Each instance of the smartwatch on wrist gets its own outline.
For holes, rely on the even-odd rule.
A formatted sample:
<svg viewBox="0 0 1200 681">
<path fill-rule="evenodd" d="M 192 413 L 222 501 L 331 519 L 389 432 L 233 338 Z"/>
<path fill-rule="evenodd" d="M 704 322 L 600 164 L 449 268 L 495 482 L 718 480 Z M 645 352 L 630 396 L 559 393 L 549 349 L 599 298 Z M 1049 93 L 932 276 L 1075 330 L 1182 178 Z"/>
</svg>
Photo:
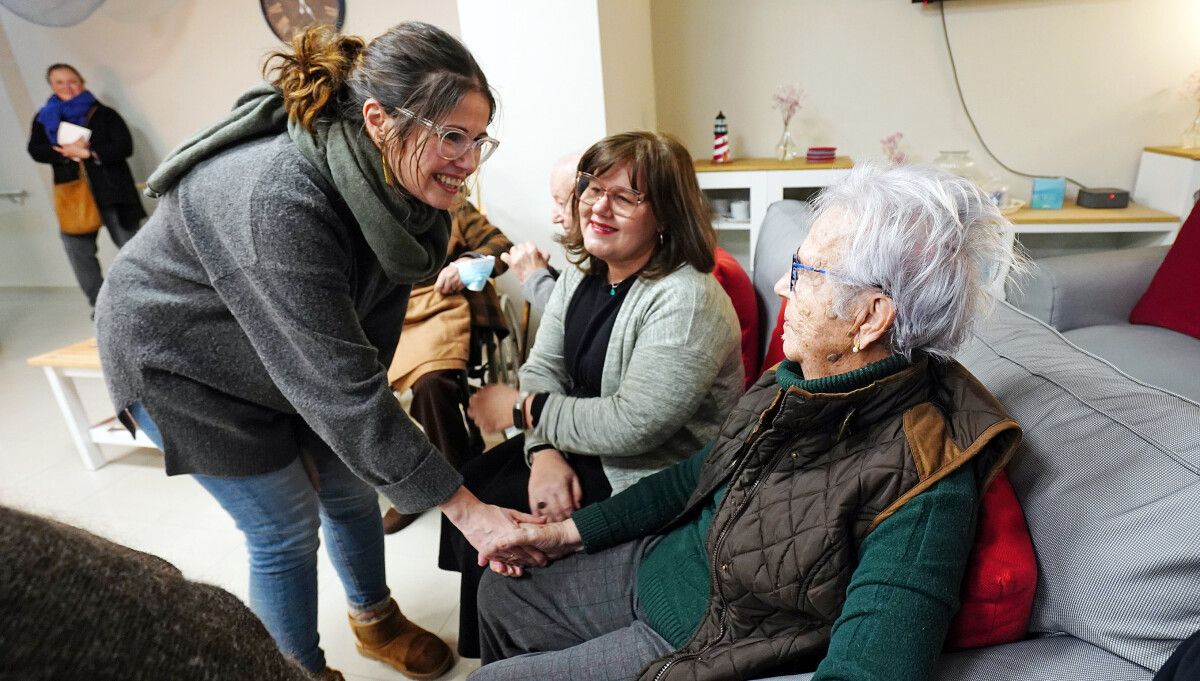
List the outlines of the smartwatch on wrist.
<svg viewBox="0 0 1200 681">
<path fill-rule="evenodd" d="M 524 405 L 530 394 L 528 391 L 521 391 L 516 400 L 513 407 L 513 421 L 514 427 L 521 430 L 525 430 L 529 428 L 530 424 L 525 423 L 524 409 Z"/>
</svg>

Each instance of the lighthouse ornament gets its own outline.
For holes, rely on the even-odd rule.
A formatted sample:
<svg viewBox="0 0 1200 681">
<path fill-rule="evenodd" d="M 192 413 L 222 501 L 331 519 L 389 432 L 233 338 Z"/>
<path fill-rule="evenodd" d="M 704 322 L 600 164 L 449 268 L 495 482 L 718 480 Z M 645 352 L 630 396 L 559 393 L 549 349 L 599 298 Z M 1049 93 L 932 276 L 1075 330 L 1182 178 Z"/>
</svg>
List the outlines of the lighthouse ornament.
<svg viewBox="0 0 1200 681">
<path fill-rule="evenodd" d="M 731 160 L 726 121 L 723 112 L 719 112 L 715 120 L 714 129 L 713 155 L 712 160 L 715 163 L 725 163 Z"/>
</svg>

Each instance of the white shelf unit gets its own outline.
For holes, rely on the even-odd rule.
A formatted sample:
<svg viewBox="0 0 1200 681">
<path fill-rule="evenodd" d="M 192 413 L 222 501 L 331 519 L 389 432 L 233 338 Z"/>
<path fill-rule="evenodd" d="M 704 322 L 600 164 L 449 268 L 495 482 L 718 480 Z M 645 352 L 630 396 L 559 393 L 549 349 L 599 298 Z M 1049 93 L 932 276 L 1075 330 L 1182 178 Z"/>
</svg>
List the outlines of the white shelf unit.
<svg viewBox="0 0 1200 681">
<path fill-rule="evenodd" d="M 832 163 L 810 164 L 803 161 L 782 162 L 771 159 L 740 159 L 727 163 L 715 164 L 710 161 L 695 161 L 699 187 L 711 198 L 727 198 L 731 200 L 748 200 L 750 205 L 749 221 L 736 221 L 721 216 L 714 221 L 719 244 L 734 255 L 749 274 L 752 270 L 758 233 L 769 205 L 784 198 L 789 190 L 818 190 L 834 183 L 846 176 L 853 163 L 848 157 L 839 157 Z"/>
<path fill-rule="evenodd" d="M 1147 147 L 1142 151 L 1132 197 L 1137 203 L 1178 216 L 1182 222 L 1187 219 L 1200 191 L 1200 148 L 1162 147 Z"/>
</svg>

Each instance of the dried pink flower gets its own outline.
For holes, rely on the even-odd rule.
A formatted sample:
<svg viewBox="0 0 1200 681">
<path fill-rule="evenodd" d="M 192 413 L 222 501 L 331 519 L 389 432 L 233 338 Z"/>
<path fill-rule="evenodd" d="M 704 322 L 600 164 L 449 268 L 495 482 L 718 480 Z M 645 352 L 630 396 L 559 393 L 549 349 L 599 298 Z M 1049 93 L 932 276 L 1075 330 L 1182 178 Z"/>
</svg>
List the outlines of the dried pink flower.
<svg viewBox="0 0 1200 681">
<path fill-rule="evenodd" d="M 1200 101 L 1200 69 L 1189 75 L 1184 81 L 1183 90 L 1184 95 L 1193 100 Z"/>
<path fill-rule="evenodd" d="M 902 165 L 908 161 L 907 154 L 899 149 L 900 143 L 904 136 L 901 132 L 897 131 L 886 137 L 880 140 L 885 156 L 892 165 Z"/>
<path fill-rule="evenodd" d="M 794 84 L 781 86 L 777 89 L 772 98 L 773 102 L 772 107 L 780 111 L 783 115 L 785 127 L 789 124 L 791 119 L 800 108 L 805 92 Z"/>
</svg>

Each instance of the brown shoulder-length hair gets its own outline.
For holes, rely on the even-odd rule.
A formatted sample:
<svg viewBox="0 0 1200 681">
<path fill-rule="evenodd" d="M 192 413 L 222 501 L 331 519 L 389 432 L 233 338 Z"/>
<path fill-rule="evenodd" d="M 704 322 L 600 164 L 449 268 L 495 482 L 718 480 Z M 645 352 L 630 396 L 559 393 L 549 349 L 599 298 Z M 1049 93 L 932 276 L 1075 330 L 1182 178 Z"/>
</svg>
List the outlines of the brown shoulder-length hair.
<svg viewBox="0 0 1200 681">
<path fill-rule="evenodd" d="M 627 164 L 632 188 L 642 192 L 653 213 L 662 237 L 639 276 L 654 279 L 667 275 L 686 263 L 702 273 L 709 273 L 714 269 L 716 240 L 709 204 L 699 188 L 691 157 L 681 143 L 670 135 L 646 131 L 637 131 L 611 135 L 592 145 L 581 157 L 577 170 L 599 177 L 613 168 Z M 558 238 L 571 262 L 586 272 L 604 272 L 606 263 L 586 252 L 584 246 L 578 194 L 573 192 L 570 209 L 575 217 L 576 227 Z"/>
</svg>

